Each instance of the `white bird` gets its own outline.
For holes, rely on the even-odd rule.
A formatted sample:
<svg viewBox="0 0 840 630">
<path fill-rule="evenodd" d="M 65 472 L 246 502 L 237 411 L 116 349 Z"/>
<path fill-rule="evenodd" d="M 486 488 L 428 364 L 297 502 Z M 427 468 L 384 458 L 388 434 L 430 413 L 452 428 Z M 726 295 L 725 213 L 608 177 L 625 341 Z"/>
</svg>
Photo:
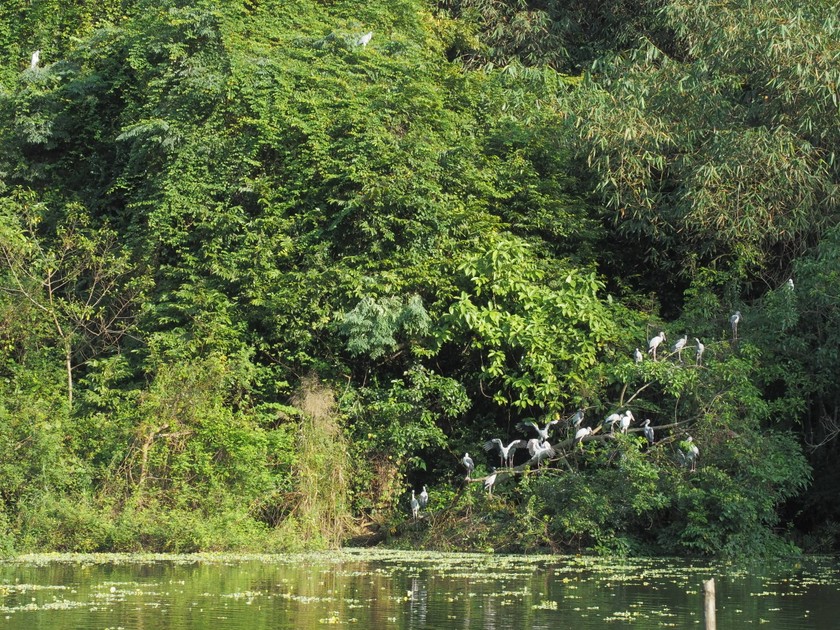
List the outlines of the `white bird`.
<svg viewBox="0 0 840 630">
<path fill-rule="evenodd" d="M 694 338 L 697 345 L 696 354 L 696 364 L 700 366 L 701 362 L 702 356 L 705 350 L 705 346 L 698 338 Z"/>
<path fill-rule="evenodd" d="M 580 429 L 576 432 L 574 441 L 580 443 L 582 449 L 582 439 L 592 434 L 593 429 L 589 427 L 585 427 Z"/>
<path fill-rule="evenodd" d="M 648 352 L 652 353 L 654 361 L 656 359 L 656 350 L 661 343 L 666 339 L 665 332 L 661 332 L 652 338 L 649 342 L 649 348 Z"/>
<path fill-rule="evenodd" d="M 641 363 L 643 360 L 643 355 L 640 350 L 639 348 L 636 348 L 634 352 L 634 359 L 635 363 Z"/>
<path fill-rule="evenodd" d="M 357 45 L 364 47 L 370 42 L 373 34 L 372 30 L 360 36 L 357 40 Z"/>
<path fill-rule="evenodd" d="M 635 419 L 630 409 L 626 410 L 624 415 L 620 417 L 619 423 L 620 429 L 622 433 L 626 434 L 629 427 L 633 420 Z"/>
<path fill-rule="evenodd" d="M 792 292 L 794 289 L 794 282 L 792 278 L 789 278 L 787 282 L 788 289 L 789 288 Z"/>
<path fill-rule="evenodd" d="M 733 340 L 737 340 L 738 335 L 737 333 L 738 327 L 741 317 L 740 311 L 736 311 L 730 318 L 730 323 L 732 328 L 733 336 Z"/>
<path fill-rule="evenodd" d="M 39 64 L 40 54 L 40 50 L 37 50 L 32 53 L 30 67 L 33 70 L 37 68 Z"/>
<path fill-rule="evenodd" d="M 533 438 L 528 441 L 528 450 L 532 457 L 527 464 L 536 464 L 539 466 L 541 462 L 545 459 L 555 456 L 557 451 L 547 442 Z"/>
<path fill-rule="evenodd" d="M 426 507 L 428 503 L 429 497 L 425 484 L 422 491 L 419 496 L 419 507 L 422 509 Z"/>
<path fill-rule="evenodd" d="M 614 425 L 620 421 L 623 415 L 615 412 L 605 418 L 604 422 L 602 424 L 602 428 L 605 432 L 608 428 L 612 432 L 614 428 Z"/>
<path fill-rule="evenodd" d="M 676 352 L 681 363 L 682 362 L 681 353 L 687 342 L 688 338 L 686 334 L 675 343 L 673 347 L 673 352 Z"/>
<path fill-rule="evenodd" d="M 512 464 L 513 456 L 516 449 L 527 447 L 527 442 L 524 440 L 514 440 L 505 446 L 500 439 L 494 438 L 484 443 L 484 448 L 487 452 L 497 447 L 499 454 L 501 463 L 510 467 Z"/>
<path fill-rule="evenodd" d="M 420 508 L 419 502 L 415 496 L 415 492 L 412 488 L 412 493 L 410 505 L 411 505 L 412 517 L 416 521 L 418 517 Z"/>
<path fill-rule="evenodd" d="M 690 470 L 695 472 L 697 458 L 699 455 L 699 449 L 693 442 L 693 437 L 689 436 L 685 440 L 681 445 L 681 454 L 685 463 L 686 464 L 690 464 Z"/>
<path fill-rule="evenodd" d="M 576 412 L 570 419 L 570 423 L 574 428 L 578 428 L 581 424 L 584 418 L 584 409 L 580 407 Z"/>
<path fill-rule="evenodd" d="M 533 428 L 537 433 L 541 442 L 548 441 L 549 433 L 551 427 L 559 422 L 557 418 L 545 424 L 544 428 L 541 429 L 533 420 L 528 420 L 522 421 L 517 424 L 517 428 L 524 431 L 529 427 Z"/>
<path fill-rule="evenodd" d="M 654 444 L 654 429 L 649 426 L 651 421 L 650 419 L 646 419 L 643 425 L 643 433 L 648 442 L 649 446 Z"/>
<path fill-rule="evenodd" d="M 472 459 L 467 452 L 461 460 L 462 465 L 466 468 L 467 472 L 466 479 L 470 479 L 471 474 L 475 467 L 474 463 Z"/>
<path fill-rule="evenodd" d="M 495 469 L 491 469 L 490 472 L 484 481 L 484 487 L 488 492 L 488 494 L 492 495 L 492 490 L 497 478 L 497 474 Z"/>
</svg>

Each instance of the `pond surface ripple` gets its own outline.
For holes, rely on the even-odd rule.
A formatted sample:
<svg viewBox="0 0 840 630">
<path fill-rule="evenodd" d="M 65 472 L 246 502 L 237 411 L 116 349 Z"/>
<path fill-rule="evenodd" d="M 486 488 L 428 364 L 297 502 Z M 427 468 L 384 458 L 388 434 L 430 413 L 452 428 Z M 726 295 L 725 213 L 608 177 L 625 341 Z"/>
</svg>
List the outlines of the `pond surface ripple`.
<svg viewBox="0 0 840 630">
<path fill-rule="evenodd" d="M 296 629 L 343 625 L 365 628 L 477 628 L 495 630 L 508 628 L 703 627 L 703 579 L 716 578 L 718 628 L 732 628 L 753 625 L 782 630 L 836 627 L 840 612 L 840 566 L 834 557 L 807 557 L 786 562 L 738 564 L 692 562 L 673 558 L 606 559 L 586 556 L 486 555 L 346 549 L 330 553 L 275 555 L 46 554 L 22 556 L 0 563 L 0 628 L 99 629 Z"/>
</svg>

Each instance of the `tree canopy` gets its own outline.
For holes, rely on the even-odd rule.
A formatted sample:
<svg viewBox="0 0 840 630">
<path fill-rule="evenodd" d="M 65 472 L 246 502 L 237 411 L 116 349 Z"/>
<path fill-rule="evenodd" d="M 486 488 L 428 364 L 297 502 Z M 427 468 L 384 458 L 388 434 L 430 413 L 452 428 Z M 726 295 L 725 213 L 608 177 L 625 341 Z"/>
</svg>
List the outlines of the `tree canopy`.
<svg viewBox="0 0 840 630">
<path fill-rule="evenodd" d="M 0 110 L 0 512 L 2 549 L 130 550 L 281 549 L 336 545 L 351 539 L 474 549 L 733 555 L 836 549 L 835 455 L 838 443 L 837 327 L 838 177 L 840 54 L 835 1 L 764 0 L 711 5 L 694 0 L 595 3 L 378 0 L 369 3 L 260 0 L 76 2 L 5 2 L 0 20 Z M 534 439 L 517 426 L 530 420 L 549 429 L 554 454 L 539 468 L 524 445 L 490 497 L 464 478 L 461 455 L 471 452 L 479 480 L 498 459 L 481 448 L 488 440 Z M 428 485 L 430 515 L 409 528 L 408 495 Z M 569 419 L 580 408 L 592 433 L 579 440 Z M 635 418 L 628 428 L 604 419 L 628 409 Z M 654 355 L 648 341 L 662 331 L 666 337 Z M 652 444 L 641 430 L 644 419 L 656 432 Z"/>
</svg>

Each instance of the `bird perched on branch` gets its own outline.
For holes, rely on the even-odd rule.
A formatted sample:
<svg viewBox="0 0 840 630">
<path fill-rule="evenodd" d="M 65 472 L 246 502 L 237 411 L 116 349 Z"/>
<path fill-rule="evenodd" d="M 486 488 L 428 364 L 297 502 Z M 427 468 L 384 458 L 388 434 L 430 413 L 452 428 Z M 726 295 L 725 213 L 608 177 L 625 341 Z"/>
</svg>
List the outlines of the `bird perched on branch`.
<svg viewBox="0 0 840 630">
<path fill-rule="evenodd" d="M 544 460 L 556 455 L 555 449 L 548 443 L 535 438 L 528 441 L 528 448 L 531 458 L 527 464 L 536 464 L 538 467 Z"/>
<path fill-rule="evenodd" d="M 30 67 L 31 70 L 38 68 L 40 56 L 40 50 L 35 50 L 32 54 L 31 58 Z"/>
<path fill-rule="evenodd" d="M 620 417 L 619 424 L 621 433 L 626 434 L 629 427 L 633 420 L 635 419 L 631 411 L 629 409 Z"/>
<path fill-rule="evenodd" d="M 642 362 L 643 360 L 643 355 L 639 348 L 636 348 L 634 352 L 634 360 L 637 364 Z"/>
<path fill-rule="evenodd" d="M 412 488 L 411 500 L 410 503 L 413 520 L 416 521 L 418 517 L 420 508 L 419 502 L 415 496 L 415 492 Z"/>
<path fill-rule="evenodd" d="M 497 448 L 500 457 L 500 461 L 502 465 L 512 466 L 513 455 L 516 449 L 527 447 L 527 442 L 524 440 L 514 440 L 505 446 L 500 439 L 494 438 L 484 443 L 484 448 L 487 452 Z"/>
<path fill-rule="evenodd" d="M 418 500 L 420 509 L 424 509 L 427 506 L 429 497 L 426 486 L 424 484 L 422 491 L 419 496 Z"/>
<path fill-rule="evenodd" d="M 705 345 L 698 339 L 700 338 L 695 338 L 696 345 L 696 365 L 701 365 L 702 356 L 705 350 Z"/>
<path fill-rule="evenodd" d="M 581 444 L 581 449 L 583 448 L 582 443 L 583 438 L 588 436 L 592 434 L 593 430 L 589 427 L 585 427 L 578 430 L 575 435 L 574 441 Z"/>
<path fill-rule="evenodd" d="M 579 408 L 575 413 L 569 420 L 569 421 L 573 428 L 579 428 L 581 424 L 584 419 L 584 415 L 585 413 L 583 408 Z"/>
<path fill-rule="evenodd" d="M 690 466 L 690 469 L 693 473 L 696 469 L 696 464 L 699 453 L 699 448 L 694 444 L 692 436 L 688 436 L 685 441 L 680 443 L 680 449 L 678 452 L 681 457 L 681 463 L 686 466 Z"/>
<path fill-rule="evenodd" d="M 682 362 L 681 353 L 686 344 L 688 339 L 687 335 L 684 335 L 683 337 L 677 340 L 673 347 L 673 352 L 677 353 L 679 361 Z"/>
<path fill-rule="evenodd" d="M 656 360 L 656 351 L 658 347 L 666 338 L 665 332 L 661 332 L 649 340 L 649 348 L 648 353 L 651 353 L 654 361 Z"/>
<path fill-rule="evenodd" d="M 374 32 L 370 31 L 362 35 L 357 39 L 356 44 L 359 46 L 365 47 L 371 41 L 373 33 Z"/>
<path fill-rule="evenodd" d="M 643 433 L 648 442 L 649 446 L 654 444 L 654 429 L 650 425 L 651 420 L 647 418 L 643 424 Z"/>
<path fill-rule="evenodd" d="M 474 463 L 472 459 L 467 452 L 461 460 L 462 465 L 467 469 L 466 479 L 471 479 L 471 474 L 475 467 Z"/>
<path fill-rule="evenodd" d="M 492 490 L 497 478 L 497 474 L 495 469 L 491 468 L 490 472 L 484 481 L 484 487 L 488 492 L 488 494 L 492 495 Z"/>
<path fill-rule="evenodd" d="M 738 325 L 740 321 L 741 317 L 740 311 L 736 311 L 730 318 L 730 323 L 732 330 L 733 340 L 737 340 L 738 336 Z"/>
<path fill-rule="evenodd" d="M 620 422 L 622 415 L 617 412 L 615 412 L 607 416 L 602 424 L 602 429 L 605 433 L 608 429 L 611 433 L 612 432 L 616 423 Z"/>
<path fill-rule="evenodd" d="M 528 428 L 533 428 L 538 434 L 540 442 L 544 442 L 548 440 L 551 427 L 558 423 L 559 419 L 551 420 L 545 424 L 544 428 L 540 428 L 534 421 L 529 419 L 519 422 L 516 427 L 526 432 Z"/>
</svg>

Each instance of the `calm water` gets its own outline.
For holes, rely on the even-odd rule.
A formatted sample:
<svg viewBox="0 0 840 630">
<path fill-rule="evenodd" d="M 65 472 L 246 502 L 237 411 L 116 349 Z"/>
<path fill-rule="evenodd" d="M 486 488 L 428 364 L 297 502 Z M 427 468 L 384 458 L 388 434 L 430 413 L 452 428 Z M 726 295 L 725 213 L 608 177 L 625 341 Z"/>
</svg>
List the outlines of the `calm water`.
<svg viewBox="0 0 840 630">
<path fill-rule="evenodd" d="M 834 558 L 812 558 L 788 563 L 748 565 L 699 564 L 673 559 L 637 559 L 619 562 L 587 557 L 509 556 L 346 550 L 329 554 L 275 556 L 55 555 L 26 556 L 0 564 L 0 628 L 55 629 L 292 629 L 347 625 L 363 628 L 479 628 L 486 630 L 509 628 L 576 628 L 631 627 L 638 628 L 703 628 L 703 579 L 716 577 L 719 628 L 737 628 L 749 623 L 780 630 L 838 627 L 840 616 L 840 566 Z"/>
</svg>

